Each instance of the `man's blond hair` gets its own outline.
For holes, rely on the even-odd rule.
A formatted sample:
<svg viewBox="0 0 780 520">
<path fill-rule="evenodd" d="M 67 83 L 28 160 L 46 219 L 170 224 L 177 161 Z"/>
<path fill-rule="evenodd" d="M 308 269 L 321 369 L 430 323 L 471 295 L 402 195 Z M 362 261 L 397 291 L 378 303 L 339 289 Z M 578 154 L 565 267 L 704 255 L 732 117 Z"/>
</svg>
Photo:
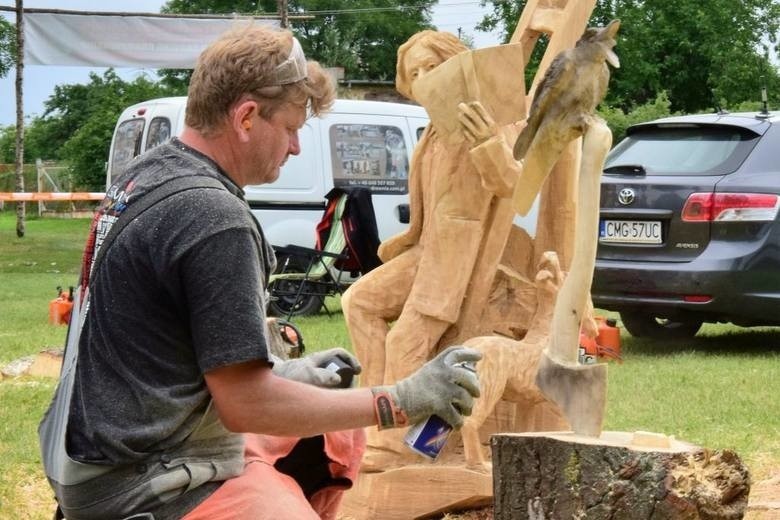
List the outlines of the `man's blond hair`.
<svg viewBox="0 0 780 520">
<path fill-rule="evenodd" d="M 285 103 L 307 105 L 312 115 L 320 115 L 329 109 L 335 98 L 335 90 L 331 78 L 317 62 L 307 61 L 307 78 L 286 84 L 279 84 L 276 72 L 277 66 L 289 57 L 293 44 L 292 33 L 265 25 L 249 24 L 235 27 L 224 34 L 204 50 L 198 58 L 189 86 L 185 121 L 188 126 L 207 135 L 221 126 L 230 115 L 230 108 L 244 96 L 249 96 L 262 104 L 261 117 L 268 118 Z"/>
<path fill-rule="evenodd" d="M 396 80 L 396 89 L 404 96 L 409 99 L 413 99 L 411 91 L 411 78 L 407 77 L 405 59 L 408 52 L 414 46 L 419 45 L 429 49 L 444 62 L 449 58 L 455 55 L 469 50 L 453 33 L 429 30 L 424 30 L 413 35 L 404 43 L 398 48 L 397 55 Z"/>
</svg>

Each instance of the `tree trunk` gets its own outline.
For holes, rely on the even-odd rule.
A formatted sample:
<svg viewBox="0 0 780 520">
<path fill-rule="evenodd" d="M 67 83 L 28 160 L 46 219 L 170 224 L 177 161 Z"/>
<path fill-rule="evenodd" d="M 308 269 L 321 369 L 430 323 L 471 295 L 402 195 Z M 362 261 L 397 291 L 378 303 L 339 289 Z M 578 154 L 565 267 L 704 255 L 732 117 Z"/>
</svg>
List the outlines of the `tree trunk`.
<svg viewBox="0 0 780 520">
<path fill-rule="evenodd" d="M 16 143 L 15 166 L 15 188 L 17 192 L 24 192 L 24 172 L 23 168 L 24 150 L 24 130 L 23 107 L 23 56 L 24 44 L 23 21 L 23 0 L 16 0 L 16 35 L 17 51 L 16 74 L 15 84 L 16 90 Z M 17 202 L 16 211 L 17 216 L 16 231 L 17 237 L 22 238 L 25 234 L 25 202 Z"/>
<path fill-rule="evenodd" d="M 492 437 L 495 514 L 495 520 L 596 519 L 626 520 L 649 519 L 654 520 L 741 519 L 746 511 L 750 486 L 748 471 L 736 454 L 730 451 L 711 451 L 654 434 L 645 435 L 652 442 L 639 442 L 637 435 L 618 432 L 605 432 L 598 438 L 578 436 L 566 432 L 558 434 L 511 434 L 497 435 Z"/>
<path fill-rule="evenodd" d="M 285 29 L 288 28 L 289 23 L 288 22 L 288 0 L 277 0 L 278 13 L 280 18 L 280 27 Z"/>
</svg>

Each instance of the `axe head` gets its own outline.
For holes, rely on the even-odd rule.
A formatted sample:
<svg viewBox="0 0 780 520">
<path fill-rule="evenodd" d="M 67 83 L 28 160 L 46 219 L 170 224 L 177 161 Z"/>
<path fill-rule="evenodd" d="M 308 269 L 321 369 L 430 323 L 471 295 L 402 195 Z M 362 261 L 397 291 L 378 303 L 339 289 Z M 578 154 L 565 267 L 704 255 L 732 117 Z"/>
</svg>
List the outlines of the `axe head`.
<svg viewBox="0 0 780 520">
<path fill-rule="evenodd" d="M 607 383 L 607 365 L 603 363 L 586 365 L 562 363 L 551 358 L 546 350 L 541 357 L 535 383 L 545 396 L 559 406 L 576 434 L 597 437 L 601 434 L 605 411 Z"/>
</svg>

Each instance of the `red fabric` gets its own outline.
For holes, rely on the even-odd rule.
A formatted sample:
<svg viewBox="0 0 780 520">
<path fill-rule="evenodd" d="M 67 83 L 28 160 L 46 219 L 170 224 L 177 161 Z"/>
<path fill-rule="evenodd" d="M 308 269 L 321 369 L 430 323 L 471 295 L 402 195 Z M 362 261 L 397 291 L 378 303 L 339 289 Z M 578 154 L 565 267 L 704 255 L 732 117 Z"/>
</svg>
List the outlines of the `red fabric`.
<svg viewBox="0 0 780 520">
<path fill-rule="evenodd" d="M 275 469 L 273 465 L 280 458 L 289 454 L 299 439 L 252 434 L 245 434 L 245 469 L 243 474 L 227 481 L 195 509 L 185 516 L 182 520 L 275 520 L 286 518 L 301 520 L 335 520 L 343 493 L 349 486 L 332 486 L 318 491 L 310 500 L 306 498 L 295 480 Z M 325 451 L 330 461 L 331 476 L 335 478 L 346 478 L 353 483 L 357 476 L 366 442 L 365 433 L 362 429 L 329 433 L 324 436 Z"/>
</svg>

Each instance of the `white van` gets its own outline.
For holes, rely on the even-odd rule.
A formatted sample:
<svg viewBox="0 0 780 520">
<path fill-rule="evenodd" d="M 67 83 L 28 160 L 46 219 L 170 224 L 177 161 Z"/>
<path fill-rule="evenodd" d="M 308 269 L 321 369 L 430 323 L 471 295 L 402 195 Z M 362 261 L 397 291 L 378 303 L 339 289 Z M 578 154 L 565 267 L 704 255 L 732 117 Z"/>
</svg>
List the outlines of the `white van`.
<svg viewBox="0 0 780 520">
<path fill-rule="evenodd" d="M 385 239 L 403 230 L 409 222 L 408 191 L 408 174 L 412 151 L 429 119 L 425 110 L 418 106 L 396 103 L 355 100 L 337 100 L 331 112 L 321 118 L 310 118 L 299 132 L 301 153 L 287 161 L 278 180 L 272 184 L 245 187 L 246 197 L 255 216 L 261 224 L 272 245 L 293 244 L 313 248 L 315 241 L 315 227 L 321 218 L 325 205 L 325 196 L 333 187 L 364 186 L 371 189 L 380 240 Z M 111 185 L 132 158 L 166 141 L 183 130 L 186 96 L 150 100 L 128 107 L 120 116 L 112 139 L 107 172 L 107 186 Z"/>
</svg>

